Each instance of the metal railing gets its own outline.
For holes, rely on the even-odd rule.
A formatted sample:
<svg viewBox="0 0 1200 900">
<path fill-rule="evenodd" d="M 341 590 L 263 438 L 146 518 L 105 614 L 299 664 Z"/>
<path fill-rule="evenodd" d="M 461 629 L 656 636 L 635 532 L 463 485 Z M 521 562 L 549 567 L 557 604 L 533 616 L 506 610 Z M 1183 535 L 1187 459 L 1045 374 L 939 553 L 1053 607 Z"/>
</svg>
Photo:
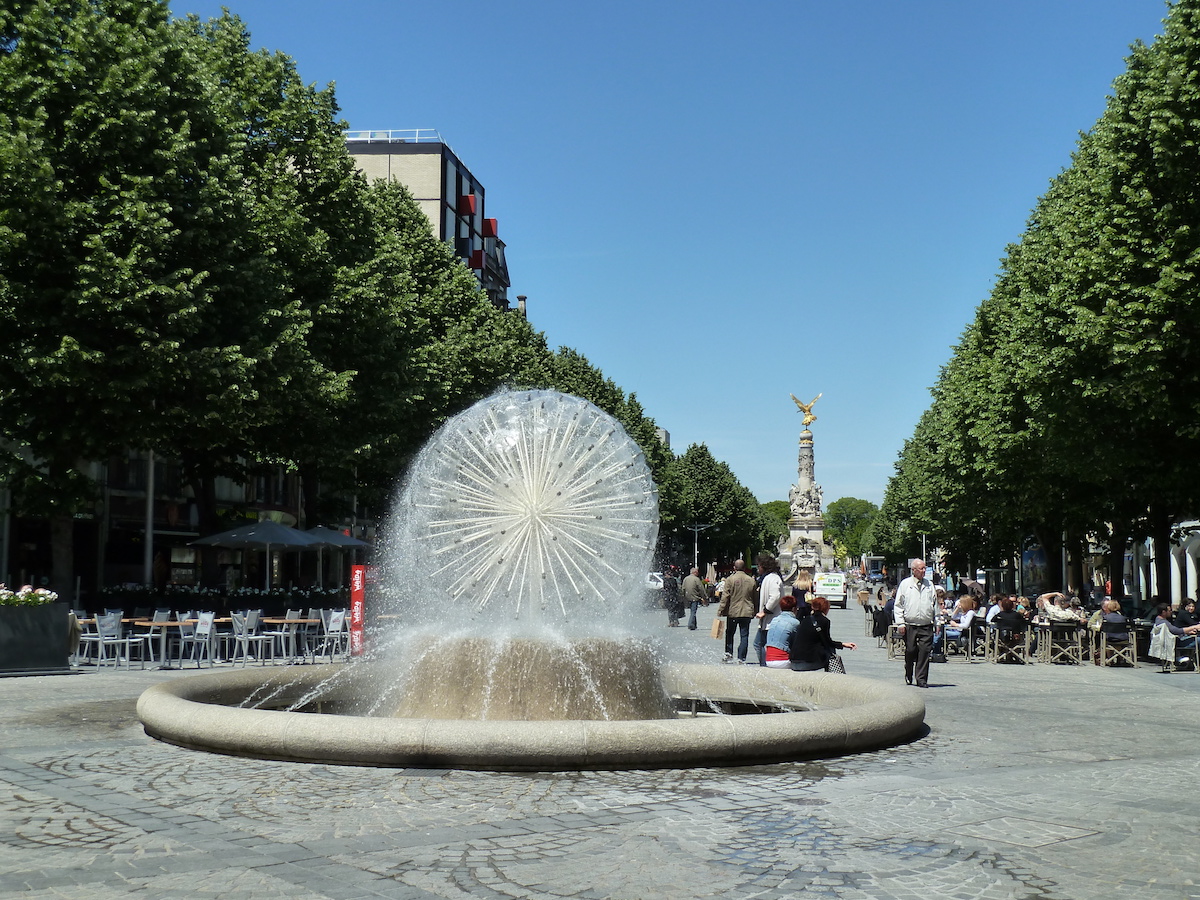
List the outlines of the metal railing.
<svg viewBox="0 0 1200 900">
<path fill-rule="evenodd" d="M 437 130 L 433 129 L 391 129 L 387 130 L 348 130 L 344 132 L 346 142 L 377 143 L 445 143 Z"/>
</svg>

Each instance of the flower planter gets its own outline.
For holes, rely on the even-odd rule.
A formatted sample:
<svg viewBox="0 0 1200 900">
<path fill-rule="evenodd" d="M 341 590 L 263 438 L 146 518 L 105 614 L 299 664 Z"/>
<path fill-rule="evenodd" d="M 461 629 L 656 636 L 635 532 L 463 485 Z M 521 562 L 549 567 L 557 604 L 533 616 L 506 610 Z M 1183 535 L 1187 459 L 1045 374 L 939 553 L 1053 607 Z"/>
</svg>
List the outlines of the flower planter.
<svg viewBox="0 0 1200 900">
<path fill-rule="evenodd" d="M 68 640 L 69 618 L 69 606 L 64 601 L 40 605 L 0 606 L 0 676 L 70 673 Z"/>
</svg>

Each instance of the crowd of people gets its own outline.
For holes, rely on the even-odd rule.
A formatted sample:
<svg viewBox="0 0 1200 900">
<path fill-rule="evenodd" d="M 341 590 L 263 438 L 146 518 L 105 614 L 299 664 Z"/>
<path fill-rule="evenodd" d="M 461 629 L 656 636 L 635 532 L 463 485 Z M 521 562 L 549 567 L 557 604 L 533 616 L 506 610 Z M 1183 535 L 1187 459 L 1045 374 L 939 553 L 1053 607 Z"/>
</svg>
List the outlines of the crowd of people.
<svg viewBox="0 0 1200 900">
<path fill-rule="evenodd" d="M 697 568 L 693 567 L 680 583 L 672 571 L 663 574 L 663 604 L 666 609 L 669 627 L 680 627 L 682 618 L 688 613 L 687 628 L 696 630 L 698 607 L 714 600 L 718 603 L 717 616 L 723 623 L 724 659 L 726 663 L 746 664 L 753 646 L 754 662 L 761 666 L 805 671 L 824 670 L 832 667 L 838 650 L 854 650 L 856 643 L 833 640 L 830 631 L 828 599 L 809 595 L 812 587 L 811 576 L 802 571 L 793 585 L 785 586 L 775 556 L 763 553 L 757 559 L 757 577 L 749 573 L 743 560 L 737 560 L 729 573 L 715 585 L 706 585 Z"/>
<path fill-rule="evenodd" d="M 950 596 L 945 589 L 926 576 L 926 564 L 920 560 L 910 562 L 912 575 L 904 580 L 890 596 L 882 589 L 879 596 L 882 628 L 895 623 L 905 641 L 905 676 L 908 683 L 925 684 L 929 660 L 944 661 L 947 649 L 962 652 L 972 637 L 972 625 L 977 618 L 1005 634 L 1022 633 L 1035 624 L 1073 626 L 1104 634 L 1107 642 L 1124 644 L 1131 640 L 1132 625 L 1118 600 L 1106 596 L 1095 610 L 1087 610 L 1080 599 L 1061 592 L 1048 592 L 1035 597 L 995 593 L 986 598 L 966 589 L 958 596 Z M 1174 656 L 1161 658 L 1176 667 L 1194 666 L 1200 627 L 1195 600 L 1185 597 L 1177 607 L 1159 601 L 1150 617 L 1153 633 L 1166 632 L 1173 640 Z M 1095 661 L 1099 661 L 1098 642 L 1092 642 Z M 1150 655 L 1155 658 L 1162 652 L 1151 647 Z M 926 632 L 933 632 L 926 652 Z"/>
<path fill-rule="evenodd" d="M 698 607 L 718 601 L 717 617 L 723 621 L 724 662 L 746 665 L 752 646 L 757 665 L 796 671 L 842 670 L 837 651 L 856 649 L 856 643 L 835 640 L 830 632 L 828 599 L 811 595 L 812 577 L 802 570 L 793 585 L 784 585 L 777 561 L 771 554 L 759 554 L 754 578 L 742 560 L 735 561 L 731 572 L 716 585 L 705 583 L 696 567 L 681 582 L 671 573 L 664 574 L 664 599 L 670 627 L 678 627 L 688 614 L 687 628 L 696 630 Z M 910 560 L 910 574 L 891 591 L 881 586 L 876 596 L 882 627 L 894 625 L 904 644 L 904 676 L 907 684 L 928 688 L 930 662 L 945 662 L 947 652 L 964 652 L 978 620 L 1006 634 L 1023 632 L 1035 624 L 1075 625 L 1106 636 L 1107 642 L 1129 642 L 1132 628 L 1118 600 L 1106 597 L 1097 609 L 1087 611 L 1080 599 L 1061 592 L 1049 592 L 1033 597 L 997 593 L 983 597 L 974 585 L 953 594 L 929 575 L 925 560 Z M 1186 597 L 1177 608 L 1158 602 L 1152 617 L 1154 634 L 1170 645 L 1170 662 L 1178 668 L 1195 664 L 1200 627 L 1195 601 Z"/>
</svg>

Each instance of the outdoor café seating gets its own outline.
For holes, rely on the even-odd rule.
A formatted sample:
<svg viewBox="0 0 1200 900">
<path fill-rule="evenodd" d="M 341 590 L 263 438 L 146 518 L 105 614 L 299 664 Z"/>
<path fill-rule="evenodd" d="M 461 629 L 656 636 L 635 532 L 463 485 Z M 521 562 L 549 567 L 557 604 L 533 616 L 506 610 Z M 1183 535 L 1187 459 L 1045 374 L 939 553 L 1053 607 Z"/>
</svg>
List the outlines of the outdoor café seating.
<svg viewBox="0 0 1200 900">
<path fill-rule="evenodd" d="M 900 630 L 900 626 L 893 624 L 888 626 L 886 639 L 887 659 L 904 658 L 905 652 L 905 639 Z"/>
<path fill-rule="evenodd" d="M 1200 651 L 1195 642 L 1186 647 L 1180 647 L 1178 639 L 1164 622 L 1158 622 L 1153 626 L 1148 654 L 1151 658 L 1159 660 L 1164 673 L 1177 671 L 1180 658 L 1186 658 L 1192 665 L 1192 671 L 1200 670 Z"/>
<path fill-rule="evenodd" d="M 988 627 L 985 616 L 981 613 L 977 613 L 972 619 L 966 634 L 965 645 L 967 662 L 973 662 L 977 659 L 984 660 L 988 659 Z"/>
<path fill-rule="evenodd" d="M 151 623 L 146 634 L 148 641 L 150 654 L 152 662 L 156 660 L 155 651 L 155 647 L 159 642 L 165 625 L 153 623 L 164 623 L 170 621 L 171 610 L 166 609 L 155 609 L 150 617 Z"/>
<path fill-rule="evenodd" d="M 173 658 L 178 659 L 181 665 L 184 658 L 186 648 L 190 648 L 194 641 L 195 625 L 193 621 L 196 614 L 192 609 L 176 613 L 176 621 L 178 625 L 173 627 L 168 633 L 168 659 Z"/>
<path fill-rule="evenodd" d="M 215 664 L 213 649 L 216 637 L 214 629 L 215 612 L 200 612 L 197 617 L 197 622 L 194 628 L 192 643 L 191 659 L 196 662 L 198 669 L 202 660 L 207 659 L 210 666 Z"/>
<path fill-rule="evenodd" d="M 259 633 L 260 610 L 248 610 L 243 613 L 231 613 L 232 630 L 228 640 L 232 647 L 232 652 L 226 655 L 231 664 L 240 657 L 243 667 L 249 658 L 256 658 L 265 665 L 268 647 L 272 650 L 273 657 L 274 638 L 270 635 Z M 256 651 L 255 656 L 250 655 L 252 646 Z"/>
<path fill-rule="evenodd" d="M 299 630 L 301 626 L 302 614 L 301 609 L 288 609 L 284 617 L 288 621 L 280 624 L 275 628 L 261 632 L 273 642 L 272 653 L 273 658 L 281 657 L 290 661 L 295 660 L 300 655 L 300 639 Z"/>
<path fill-rule="evenodd" d="M 344 657 L 348 655 L 348 640 L 349 636 L 346 630 L 347 611 L 343 609 L 328 610 L 321 610 L 321 618 L 323 630 L 323 639 L 318 654 L 327 656 L 332 660 L 335 656 L 340 655 Z"/>
<path fill-rule="evenodd" d="M 1103 621 L 1096 636 L 1097 648 L 1095 660 L 1098 666 L 1117 666 L 1122 665 L 1137 667 L 1137 638 L 1136 631 L 1129 627 L 1129 623 L 1123 623 Z M 1173 663 L 1173 644 L 1167 660 Z"/>
<path fill-rule="evenodd" d="M 878 639 L 877 646 L 881 648 L 885 646 L 889 627 L 892 624 L 891 619 L 886 610 L 881 607 L 875 607 L 872 613 L 872 627 L 869 635 Z"/>
<path fill-rule="evenodd" d="M 1084 655 L 1082 623 L 1059 621 L 1051 621 L 1036 624 L 1037 638 L 1037 654 L 1040 661 L 1045 663 L 1079 665 L 1083 663 Z"/>
<path fill-rule="evenodd" d="M 96 632 L 81 634 L 81 642 L 94 643 L 97 653 L 96 664 L 103 667 L 110 659 L 115 668 L 124 660 L 127 666 L 131 666 L 133 654 L 136 649 L 140 667 L 144 669 L 146 656 L 149 651 L 148 634 L 124 633 L 121 612 L 117 611 L 96 616 Z"/>
<path fill-rule="evenodd" d="M 1012 628 L 993 625 L 988 627 L 987 636 L 987 659 L 993 663 L 1005 663 L 1026 664 L 1031 661 L 1031 633 L 1029 628 Z"/>
</svg>

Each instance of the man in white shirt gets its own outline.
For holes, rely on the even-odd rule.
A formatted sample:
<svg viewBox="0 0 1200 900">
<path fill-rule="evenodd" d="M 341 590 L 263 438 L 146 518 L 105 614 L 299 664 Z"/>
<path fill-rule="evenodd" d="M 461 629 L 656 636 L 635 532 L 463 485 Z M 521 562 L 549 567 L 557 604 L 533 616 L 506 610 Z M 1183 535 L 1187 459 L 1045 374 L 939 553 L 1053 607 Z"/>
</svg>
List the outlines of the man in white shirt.
<svg viewBox="0 0 1200 900">
<path fill-rule="evenodd" d="M 926 579 L 926 562 L 921 559 L 914 559 L 910 561 L 911 576 L 902 580 L 897 590 L 893 613 L 895 623 L 905 641 L 905 679 L 908 684 L 914 684 L 921 688 L 928 688 L 928 674 L 937 604 L 935 590 L 931 581 Z"/>
</svg>

